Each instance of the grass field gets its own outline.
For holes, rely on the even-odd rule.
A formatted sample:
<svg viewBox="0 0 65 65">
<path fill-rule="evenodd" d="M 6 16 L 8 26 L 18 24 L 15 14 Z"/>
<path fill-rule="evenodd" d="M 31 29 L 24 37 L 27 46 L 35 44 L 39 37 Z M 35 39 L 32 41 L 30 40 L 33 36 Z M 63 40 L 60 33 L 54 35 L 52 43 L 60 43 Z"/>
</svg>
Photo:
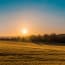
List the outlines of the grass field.
<svg viewBox="0 0 65 65">
<path fill-rule="evenodd" d="M 17 42 L 16 42 L 0 41 L 0 65 L 65 65 L 65 46 L 61 46 L 47 45 L 44 44 L 42 45 L 43 44 L 39 45 L 32 43 Z"/>
</svg>

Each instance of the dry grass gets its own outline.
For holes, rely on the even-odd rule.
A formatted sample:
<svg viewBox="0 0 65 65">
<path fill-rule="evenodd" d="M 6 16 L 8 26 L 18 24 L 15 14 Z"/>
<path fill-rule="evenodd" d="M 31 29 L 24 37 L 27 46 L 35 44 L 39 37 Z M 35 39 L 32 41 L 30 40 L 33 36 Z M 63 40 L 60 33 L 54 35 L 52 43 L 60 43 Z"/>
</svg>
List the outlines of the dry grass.
<svg viewBox="0 0 65 65">
<path fill-rule="evenodd" d="M 45 45 L 39 45 L 32 43 L 28 43 L 18 42 L 14 42 L 0 41 L 0 65 L 65 65 L 65 46 L 59 46 L 47 45 L 43 44 Z"/>
</svg>

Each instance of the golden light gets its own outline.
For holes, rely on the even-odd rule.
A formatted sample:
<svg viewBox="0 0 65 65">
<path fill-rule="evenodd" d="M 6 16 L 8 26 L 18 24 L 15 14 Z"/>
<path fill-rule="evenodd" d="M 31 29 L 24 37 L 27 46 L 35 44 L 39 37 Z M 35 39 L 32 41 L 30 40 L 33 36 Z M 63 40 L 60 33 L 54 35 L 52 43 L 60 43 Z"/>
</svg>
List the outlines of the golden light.
<svg viewBox="0 0 65 65">
<path fill-rule="evenodd" d="M 28 30 L 25 28 L 23 29 L 21 29 L 21 33 L 24 35 L 28 34 Z"/>
</svg>

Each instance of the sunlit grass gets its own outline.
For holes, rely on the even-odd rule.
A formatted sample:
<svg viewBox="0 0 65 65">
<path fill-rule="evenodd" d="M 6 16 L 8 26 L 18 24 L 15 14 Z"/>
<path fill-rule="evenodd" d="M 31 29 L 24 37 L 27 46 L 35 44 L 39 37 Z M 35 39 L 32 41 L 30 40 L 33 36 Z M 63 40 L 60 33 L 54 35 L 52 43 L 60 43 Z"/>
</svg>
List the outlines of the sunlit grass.
<svg viewBox="0 0 65 65">
<path fill-rule="evenodd" d="M 65 65 L 65 46 L 58 46 L 48 45 L 42 44 L 44 45 L 39 45 L 32 43 L 18 42 L 12 42 L 8 41 L 10 42 L 6 41 L 0 41 L 0 65 L 59 65 L 60 64 Z"/>
</svg>

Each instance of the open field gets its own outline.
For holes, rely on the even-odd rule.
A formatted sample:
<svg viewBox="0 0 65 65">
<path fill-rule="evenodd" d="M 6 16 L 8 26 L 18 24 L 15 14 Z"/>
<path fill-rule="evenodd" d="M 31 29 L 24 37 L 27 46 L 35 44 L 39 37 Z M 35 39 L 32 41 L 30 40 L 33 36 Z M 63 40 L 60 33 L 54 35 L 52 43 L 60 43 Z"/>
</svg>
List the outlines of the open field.
<svg viewBox="0 0 65 65">
<path fill-rule="evenodd" d="M 47 45 L 43 44 L 45 45 L 39 45 L 32 43 L 17 42 L 0 41 L 0 65 L 65 65 L 65 46 L 59 46 Z"/>
</svg>

